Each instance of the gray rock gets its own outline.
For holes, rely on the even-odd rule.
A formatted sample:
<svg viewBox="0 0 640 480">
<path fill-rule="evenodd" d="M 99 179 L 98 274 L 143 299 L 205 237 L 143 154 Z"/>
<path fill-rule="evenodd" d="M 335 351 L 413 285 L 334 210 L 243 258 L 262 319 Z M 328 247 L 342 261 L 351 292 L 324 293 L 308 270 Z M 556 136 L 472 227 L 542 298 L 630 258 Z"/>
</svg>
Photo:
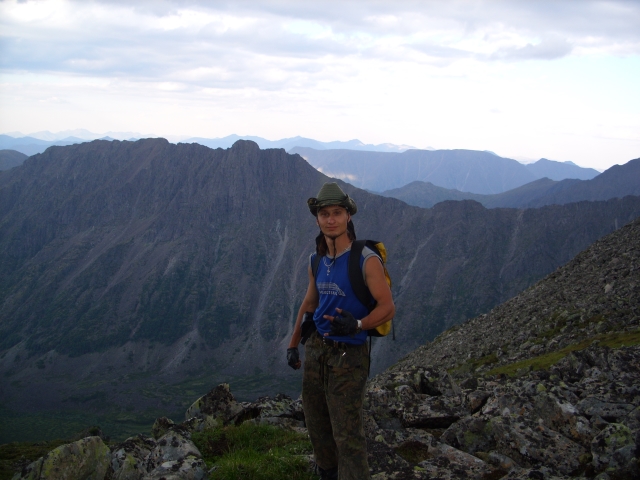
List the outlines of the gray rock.
<svg viewBox="0 0 640 480">
<path fill-rule="evenodd" d="M 488 452 L 494 449 L 496 444 L 494 439 L 493 432 L 489 426 L 487 421 L 481 418 L 468 416 L 455 423 L 448 428 L 440 438 L 441 441 L 453 447 L 473 455 L 477 452 Z"/>
<path fill-rule="evenodd" d="M 229 384 L 220 384 L 205 395 L 201 397 L 192 404 L 186 412 L 185 418 L 188 422 L 193 416 L 202 421 L 196 422 L 198 430 L 201 430 L 219 425 L 221 426 L 234 422 L 237 416 L 243 413 L 244 409 L 234 398 L 230 391 Z"/>
<path fill-rule="evenodd" d="M 110 450 L 97 435 L 85 438 L 69 444 L 62 445 L 51 451 L 46 455 L 24 468 L 21 472 L 16 474 L 12 479 L 47 480 L 61 479 L 68 480 L 103 480 L 110 464 Z"/>
<path fill-rule="evenodd" d="M 614 423 L 625 418 L 634 410 L 635 406 L 631 404 L 606 402 L 594 397 L 588 397 L 578 403 L 577 408 L 585 416 L 590 417 L 595 415 L 599 416 L 608 422 Z"/>
<path fill-rule="evenodd" d="M 557 432 L 548 428 L 542 423 L 527 422 L 523 417 L 511 416 L 495 417 L 489 422 L 489 426 L 492 430 L 496 444 L 496 451 L 513 459 L 520 465 L 524 467 L 536 467 L 540 465 L 545 465 L 562 474 L 569 475 L 577 471 L 583 466 L 586 450 L 580 445 L 568 439 Z"/>
<path fill-rule="evenodd" d="M 591 445 L 591 452 L 593 456 L 593 465 L 597 472 L 602 471 L 613 471 L 617 473 L 638 473 L 638 463 L 636 457 L 636 446 L 634 437 L 630 429 L 624 425 L 620 424 L 610 424 L 606 428 L 593 438 Z"/>
<path fill-rule="evenodd" d="M 439 444 L 430 448 L 429 452 L 432 457 L 417 464 L 425 475 L 426 474 L 425 478 L 456 479 L 462 478 L 483 480 L 496 474 L 496 469 L 482 460 L 445 444 Z"/>
<path fill-rule="evenodd" d="M 305 427 L 304 418 L 304 414 L 301 400 L 292 400 L 288 395 L 278 394 L 275 398 L 265 397 L 260 398 L 255 402 L 243 404 L 243 412 L 236 416 L 236 423 L 241 423 L 246 421 L 260 425 L 271 425 L 286 428 L 301 428 Z"/>
<path fill-rule="evenodd" d="M 141 435 L 129 438 L 123 442 L 113 447 L 111 455 L 111 467 L 110 478 L 113 480 L 138 480 L 144 476 L 147 472 L 147 459 L 152 450 L 156 448 L 157 444 L 153 439 Z"/>
<path fill-rule="evenodd" d="M 184 460 L 191 457 L 192 458 L 200 459 L 202 457 L 200 452 L 190 439 L 186 438 L 175 431 L 170 431 L 158 440 L 155 448 L 150 453 L 147 458 L 146 471 L 151 472 L 160 466 L 164 463 L 168 462 Z"/>
<path fill-rule="evenodd" d="M 161 437 L 169 431 L 175 424 L 172 420 L 166 417 L 161 417 L 156 419 L 152 427 L 152 432 L 153 438 L 157 439 Z"/>
<path fill-rule="evenodd" d="M 148 474 L 144 476 L 144 480 L 201 480 L 207 478 L 206 467 L 205 463 L 201 458 L 197 458 L 192 455 L 182 459 L 163 462 Z"/>
</svg>

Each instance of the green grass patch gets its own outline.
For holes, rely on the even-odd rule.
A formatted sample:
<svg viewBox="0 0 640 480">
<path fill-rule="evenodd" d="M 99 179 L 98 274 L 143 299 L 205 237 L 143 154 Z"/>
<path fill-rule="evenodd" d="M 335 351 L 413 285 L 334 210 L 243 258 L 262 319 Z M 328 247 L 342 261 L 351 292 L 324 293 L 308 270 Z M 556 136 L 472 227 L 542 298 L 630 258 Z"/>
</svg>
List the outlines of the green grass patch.
<svg viewBox="0 0 640 480">
<path fill-rule="evenodd" d="M 463 364 L 448 370 L 448 373 L 453 374 L 465 374 L 472 373 L 476 370 L 482 366 L 487 365 L 493 364 L 498 362 L 498 358 L 495 353 L 491 353 L 491 354 L 475 359 L 468 360 Z"/>
<path fill-rule="evenodd" d="M 201 452 L 208 467 L 216 467 L 209 479 L 218 480 L 229 480 L 236 479 L 257 480 L 280 479 L 310 480 L 318 478 L 310 472 L 307 456 L 312 453 L 312 447 L 307 437 L 302 434 L 272 426 L 259 426 L 246 423 L 239 426 L 230 426 L 193 434 L 192 439 Z"/>
<path fill-rule="evenodd" d="M 596 341 L 599 341 L 599 345 L 606 346 L 610 348 L 620 348 L 626 346 L 640 345 L 640 329 L 632 332 L 616 332 L 601 334 L 594 336 L 577 343 L 567 346 L 560 350 L 510 364 L 497 367 L 488 371 L 485 375 L 505 374 L 511 376 L 515 375 L 520 369 L 527 368 L 535 370 L 546 370 L 561 360 L 572 352 L 582 350 L 588 347 Z"/>
</svg>

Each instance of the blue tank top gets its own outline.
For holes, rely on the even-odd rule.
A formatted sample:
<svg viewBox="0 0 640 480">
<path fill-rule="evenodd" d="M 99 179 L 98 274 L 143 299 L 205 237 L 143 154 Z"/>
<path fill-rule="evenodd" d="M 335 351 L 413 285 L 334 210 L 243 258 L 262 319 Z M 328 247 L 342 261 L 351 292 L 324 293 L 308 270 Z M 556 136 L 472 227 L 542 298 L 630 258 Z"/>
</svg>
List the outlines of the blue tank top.
<svg viewBox="0 0 640 480">
<path fill-rule="evenodd" d="M 323 318 L 323 315 L 336 316 L 336 308 L 347 310 L 358 320 L 368 315 L 369 311 L 356 297 L 348 277 L 348 260 L 351 252 L 347 251 L 333 259 L 325 256 L 320 260 L 316 277 L 316 285 L 319 295 L 319 304 L 314 313 L 314 319 L 318 333 L 322 336 L 330 331 L 331 322 Z M 365 343 L 368 335 L 366 331 L 362 331 L 354 336 L 328 336 L 332 340 L 355 345 L 360 345 Z M 360 262 L 361 268 L 364 261 L 364 256 Z M 311 262 L 314 255 L 311 255 Z"/>
</svg>

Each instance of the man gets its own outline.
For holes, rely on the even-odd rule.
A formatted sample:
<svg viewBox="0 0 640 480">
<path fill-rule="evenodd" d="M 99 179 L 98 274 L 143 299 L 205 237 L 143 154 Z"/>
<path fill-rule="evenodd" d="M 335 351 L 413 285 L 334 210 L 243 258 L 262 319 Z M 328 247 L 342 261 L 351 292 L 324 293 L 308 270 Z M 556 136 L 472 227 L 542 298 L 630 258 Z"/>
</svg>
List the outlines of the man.
<svg viewBox="0 0 640 480">
<path fill-rule="evenodd" d="M 361 480 L 370 478 L 362 414 L 365 385 L 369 368 L 369 353 L 366 345 L 367 331 L 390 320 L 394 316 L 395 308 L 380 258 L 370 249 L 365 247 L 360 261 L 365 282 L 376 304 L 371 313 L 356 297 L 350 285 L 347 269 L 351 245 L 355 238 L 355 230 L 350 217 L 358 211 L 355 202 L 334 183 L 325 183 L 316 198 L 310 198 L 307 203 L 321 231 L 316 240 L 317 245 L 316 254 L 321 256 L 315 278 L 310 263 L 308 269 L 309 285 L 298 314 L 287 354 L 288 365 L 297 370 L 301 365 L 297 348 L 301 338 L 301 323 L 305 312 L 312 312 L 316 330 L 306 342 L 302 395 L 305 418 L 319 472 L 322 479 Z"/>
</svg>

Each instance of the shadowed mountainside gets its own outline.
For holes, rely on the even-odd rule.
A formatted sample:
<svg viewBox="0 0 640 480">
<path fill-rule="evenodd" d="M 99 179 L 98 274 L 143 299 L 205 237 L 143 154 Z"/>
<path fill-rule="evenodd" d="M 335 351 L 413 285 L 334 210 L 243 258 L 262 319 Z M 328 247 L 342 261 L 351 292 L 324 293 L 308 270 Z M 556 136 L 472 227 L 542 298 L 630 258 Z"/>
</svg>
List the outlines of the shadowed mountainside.
<svg viewBox="0 0 640 480">
<path fill-rule="evenodd" d="M 299 157 L 280 150 L 260 150 L 254 142 L 238 141 L 230 150 L 211 149 L 195 144 L 172 145 L 161 138 L 136 141 L 95 141 L 67 147 L 53 147 L 0 176 L 0 371 L 7 379 L 0 393 L 2 404 L 13 409 L 81 408 L 88 412 L 112 405 L 132 409 L 182 407 L 195 383 L 209 384 L 230 379 L 235 392 L 241 397 L 299 388 L 299 379 L 286 366 L 283 355 L 306 284 L 306 266 L 317 228 L 305 202 L 328 179 Z M 640 215 L 640 198 L 630 197 L 602 202 L 587 202 L 529 210 L 487 209 L 472 201 L 442 203 L 432 209 L 420 209 L 343 184 L 343 188 L 356 199 L 360 210 L 354 220 L 359 238 L 381 239 L 388 246 L 397 310 L 395 343 L 389 338 L 374 341 L 374 373 L 445 329 L 488 310 L 522 290 L 566 262 L 592 242 Z"/>
<path fill-rule="evenodd" d="M 28 156 L 22 153 L 15 150 L 5 149 L 0 151 L 0 171 L 4 170 L 8 170 L 16 166 L 21 165 Z"/>
</svg>

